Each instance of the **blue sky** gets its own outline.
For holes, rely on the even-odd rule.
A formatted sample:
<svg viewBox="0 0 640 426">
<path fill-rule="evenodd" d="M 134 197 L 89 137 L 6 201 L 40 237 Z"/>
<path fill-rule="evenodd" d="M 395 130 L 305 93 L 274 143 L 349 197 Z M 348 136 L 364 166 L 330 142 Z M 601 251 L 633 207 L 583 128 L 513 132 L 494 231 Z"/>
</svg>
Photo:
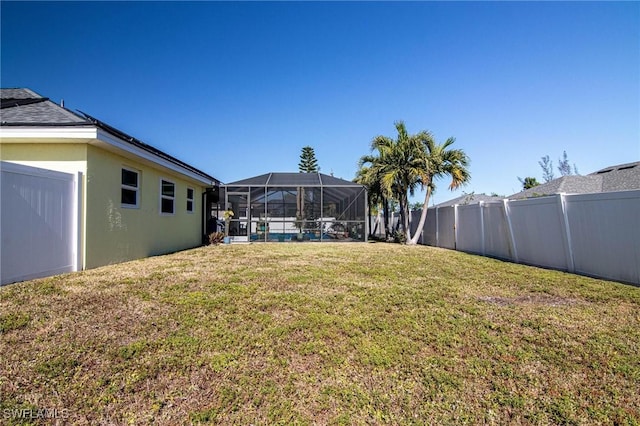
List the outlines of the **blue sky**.
<svg viewBox="0 0 640 426">
<path fill-rule="evenodd" d="M 521 189 L 517 177 L 533 176 L 542 181 L 539 158 L 549 154 L 556 164 L 564 149 L 583 175 L 610 165 L 640 160 L 640 2 L 137 2 L 1 2 L 1 87 L 28 87 L 55 101 L 64 100 L 67 108 L 82 110 L 227 182 L 273 171 L 296 171 L 302 146 L 313 146 L 322 172 L 352 180 L 360 157 L 369 153 L 370 140 L 377 135 L 395 136 L 394 121 L 403 119 L 411 133 L 429 129 L 440 143 L 453 135 L 456 147 L 465 150 L 471 159 L 472 182 L 461 191 L 509 195 Z M 450 192 L 443 180 L 432 200 L 437 203 L 461 194 Z"/>
</svg>

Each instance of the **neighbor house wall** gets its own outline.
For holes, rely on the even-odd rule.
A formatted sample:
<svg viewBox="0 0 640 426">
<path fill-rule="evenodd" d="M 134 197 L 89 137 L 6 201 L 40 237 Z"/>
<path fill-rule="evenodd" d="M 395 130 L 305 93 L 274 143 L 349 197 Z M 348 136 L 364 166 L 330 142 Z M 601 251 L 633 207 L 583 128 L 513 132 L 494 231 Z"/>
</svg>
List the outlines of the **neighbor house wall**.
<svg viewBox="0 0 640 426">
<path fill-rule="evenodd" d="M 202 201 L 201 196 L 205 188 L 199 183 L 188 180 L 173 172 L 106 151 L 98 147 L 89 146 L 87 153 L 87 211 L 86 238 L 87 268 L 110 264 L 166 253 L 199 246 L 202 241 Z M 121 203 L 121 175 L 123 167 L 139 171 L 139 204 L 137 208 L 123 207 Z M 161 178 L 173 182 L 175 186 L 175 214 L 160 214 L 161 186 Z M 187 188 L 194 189 L 193 213 L 187 212 Z"/>
</svg>

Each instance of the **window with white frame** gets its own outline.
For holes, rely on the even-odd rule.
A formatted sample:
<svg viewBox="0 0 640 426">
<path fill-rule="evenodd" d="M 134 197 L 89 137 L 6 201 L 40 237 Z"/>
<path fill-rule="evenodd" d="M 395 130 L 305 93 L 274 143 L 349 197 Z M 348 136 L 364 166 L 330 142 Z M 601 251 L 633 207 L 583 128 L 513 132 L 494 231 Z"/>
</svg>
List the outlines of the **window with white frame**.
<svg viewBox="0 0 640 426">
<path fill-rule="evenodd" d="M 187 212 L 193 213 L 194 211 L 194 189 L 192 188 L 187 188 L 187 199 L 186 208 Z"/>
<path fill-rule="evenodd" d="M 135 208 L 139 207 L 139 195 L 140 173 L 135 170 L 123 167 L 121 171 L 121 203 L 123 207 Z"/>
<path fill-rule="evenodd" d="M 161 188 L 160 211 L 163 214 L 174 214 L 175 210 L 175 185 L 174 183 L 164 179 L 161 179 Z"/>
</svg>

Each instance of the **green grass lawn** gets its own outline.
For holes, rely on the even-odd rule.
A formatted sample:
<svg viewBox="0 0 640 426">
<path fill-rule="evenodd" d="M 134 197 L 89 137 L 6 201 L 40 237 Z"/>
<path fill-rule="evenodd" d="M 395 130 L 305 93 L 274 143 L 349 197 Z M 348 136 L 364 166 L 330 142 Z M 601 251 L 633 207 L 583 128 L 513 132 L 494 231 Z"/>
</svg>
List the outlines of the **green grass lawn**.
<svg viewBox="0 0 640 426">
<path fill-rule="evenodd" d="M 640 288 L 504 262 L 442 249 L 385 244 L 307 243 L 213 246 L 56 277 L 11 285 L 0 289 L 0 423 L 38 422 L 11 414 L 18 410 L 58 410 L 68 423 L 159 424 L 220 423 L 253 424 L 640 424 Z"/>
</svg>

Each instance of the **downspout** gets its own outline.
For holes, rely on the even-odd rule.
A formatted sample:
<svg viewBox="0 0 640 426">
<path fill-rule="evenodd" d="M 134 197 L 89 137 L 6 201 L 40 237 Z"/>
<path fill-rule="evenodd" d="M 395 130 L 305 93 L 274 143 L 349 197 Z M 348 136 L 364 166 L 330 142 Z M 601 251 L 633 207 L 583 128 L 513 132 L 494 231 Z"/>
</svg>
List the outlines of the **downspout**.
<svg viewBox="0 0 640 426">
<path fill-rule="evenodd" d="M 201 212 L 202 210 L 201 224 L 202 245 L 206 245 L 206 219 L 207 221 L 206 214 L 207 205 L 206 200 L 206 188 L 205 191 L 201 194 L 202 202 L 201 200 L 202 205 Z"/>
</svg>

